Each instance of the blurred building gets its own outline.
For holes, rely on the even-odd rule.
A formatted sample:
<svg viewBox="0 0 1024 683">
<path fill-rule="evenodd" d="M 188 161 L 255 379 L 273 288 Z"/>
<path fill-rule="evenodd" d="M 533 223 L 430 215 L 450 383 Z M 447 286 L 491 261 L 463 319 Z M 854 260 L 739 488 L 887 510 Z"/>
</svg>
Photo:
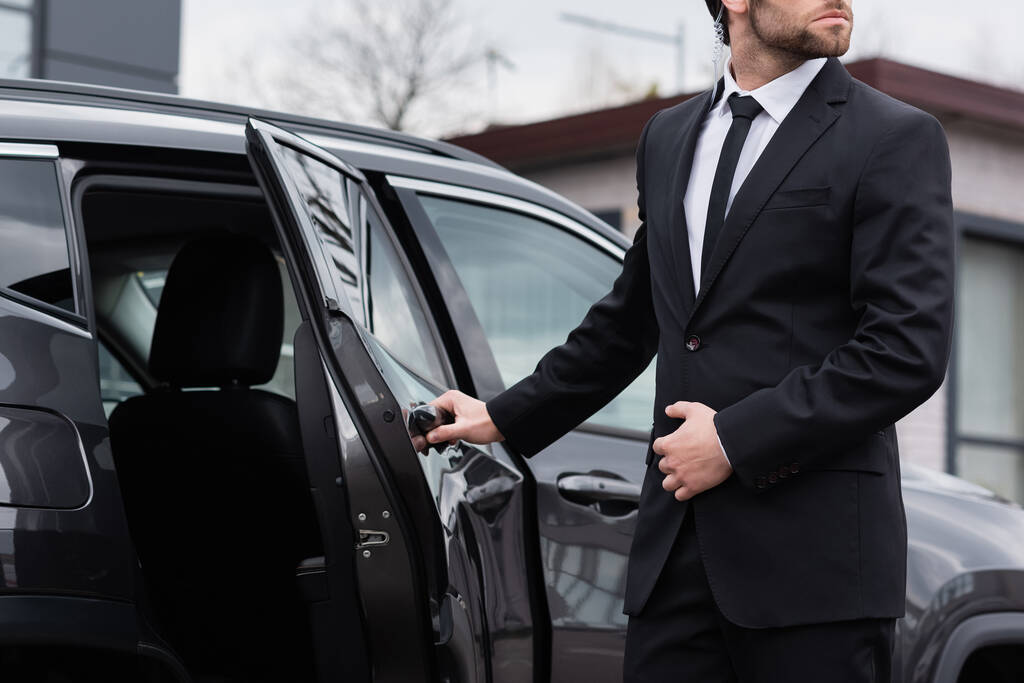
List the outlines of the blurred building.
<svg viewBox="0 0 1024 683">
<path fill-rule="evenodd" d="M 181 16 L 181 0 L 0 0 L 0 78 L 40 78 L 88 83 L 177 94 Z"/>
<path fill-rule="evenodd" d="M 959 241 L 956 333 L 952 358 L 944 385 L 929 401 L 897 424 L 901 453 L 908 460 L 964 476 L 1015 500 L 1024 502 L 1024 185 L 1024 92 L 999 88 L 882 59 L 847 64 L 852 75 L 878 89 L 932 113 L 943 123 L 949 140 L 953 169 L 953 192 Z M 449 141 L 480 153 L 582 205 L 629 235 L 637 228 L 634 153 L 641 127 L 656 112 L 693 95 L 641 101 L 633 104 L 524 125 L 492 128 L 478 134 L 454 138 Z"/>
</svg>

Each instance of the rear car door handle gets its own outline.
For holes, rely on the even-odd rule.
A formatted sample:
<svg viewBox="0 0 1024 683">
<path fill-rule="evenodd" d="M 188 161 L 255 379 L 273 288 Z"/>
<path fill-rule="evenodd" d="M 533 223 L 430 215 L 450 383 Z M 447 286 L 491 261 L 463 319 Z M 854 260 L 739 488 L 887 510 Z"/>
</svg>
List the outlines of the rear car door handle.
<svg viewBox="0 0 1024 683">
<path fill-rule="evenodd" d="M 561 495 L 571 501 L 586 504 L 608 501 L 619 501 L 631 503 L 639 503 L 641 487 L 628 481 L 602 476 L 582 474 L 584 475 L 570 475 L 559 478 L 557 486 Z"/>
</svg>

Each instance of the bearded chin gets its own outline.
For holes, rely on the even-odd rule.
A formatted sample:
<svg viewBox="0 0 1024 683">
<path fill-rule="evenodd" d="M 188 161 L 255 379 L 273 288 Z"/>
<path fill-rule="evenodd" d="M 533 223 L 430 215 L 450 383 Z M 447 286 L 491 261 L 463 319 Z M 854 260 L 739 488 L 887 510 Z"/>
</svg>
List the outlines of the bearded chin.
<svg viewBox="0 0 1024 683">
<path fill-rule="evenodd" d="M 759 14 L 751 8 L 750 25 L 753 33 L 764 45 L 790 54 L 804 60 L 822 57 L 839 57 L 849 50 L 850 36 L 838 27 L 828 35 L 824 36 L 817 35 L 806 29 L 798 30 L 784 26 L 771 31 L 766 31 L 759 20 Z"/>
<path fill-rule="evenodd" d="M 809 31 L 802 31 L 793 42 L 790 51 L 806 59 L 812 59 L 822 57 L 838 57 L 846 53 L 849 47 L 849 38 L 837 30 L 836 35 L 824 37 L 814 34 Z"/>
</svg>

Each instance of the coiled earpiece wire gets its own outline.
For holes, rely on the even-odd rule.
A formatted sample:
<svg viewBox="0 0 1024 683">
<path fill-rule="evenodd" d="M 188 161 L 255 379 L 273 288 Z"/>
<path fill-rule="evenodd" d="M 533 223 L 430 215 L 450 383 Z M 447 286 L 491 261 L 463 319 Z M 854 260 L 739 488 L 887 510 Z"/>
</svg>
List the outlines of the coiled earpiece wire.
<svg viewBox="0 0 1024 683">
<path fill-rule="evenodd" d="M 714 39 L 712 51 L 713 71 L 714 82 L 711 100 L 712 106 L 717 98 L 719 83 L 723 75 L 722 70 L 722 59 L 724 51 L 724 28 L 722 21 L 725 9 L 724 5 L 720 5 L 719 10 L 714 22 Z"/>
</svg>

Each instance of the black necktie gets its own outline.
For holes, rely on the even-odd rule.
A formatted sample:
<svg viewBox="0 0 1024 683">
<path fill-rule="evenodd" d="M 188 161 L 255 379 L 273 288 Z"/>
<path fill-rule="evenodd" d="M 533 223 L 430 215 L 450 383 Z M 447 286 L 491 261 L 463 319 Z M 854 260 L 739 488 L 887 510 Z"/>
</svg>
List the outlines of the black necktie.
<svg viewBox="0 0 1024 683">
<path fill-rule="evenodd" d="M 727 205 L 738 161 L 753 120 L 762 110 L 761 106 L 752 96 L 741 96 L 734 92 L 727 100 L 733 115 L 733 120 L 724 142 L 718 163 L 709 200 L 701 258 L 701 280 L 706 270 L 712 252 L 725 219 Z"/>
</svg>

